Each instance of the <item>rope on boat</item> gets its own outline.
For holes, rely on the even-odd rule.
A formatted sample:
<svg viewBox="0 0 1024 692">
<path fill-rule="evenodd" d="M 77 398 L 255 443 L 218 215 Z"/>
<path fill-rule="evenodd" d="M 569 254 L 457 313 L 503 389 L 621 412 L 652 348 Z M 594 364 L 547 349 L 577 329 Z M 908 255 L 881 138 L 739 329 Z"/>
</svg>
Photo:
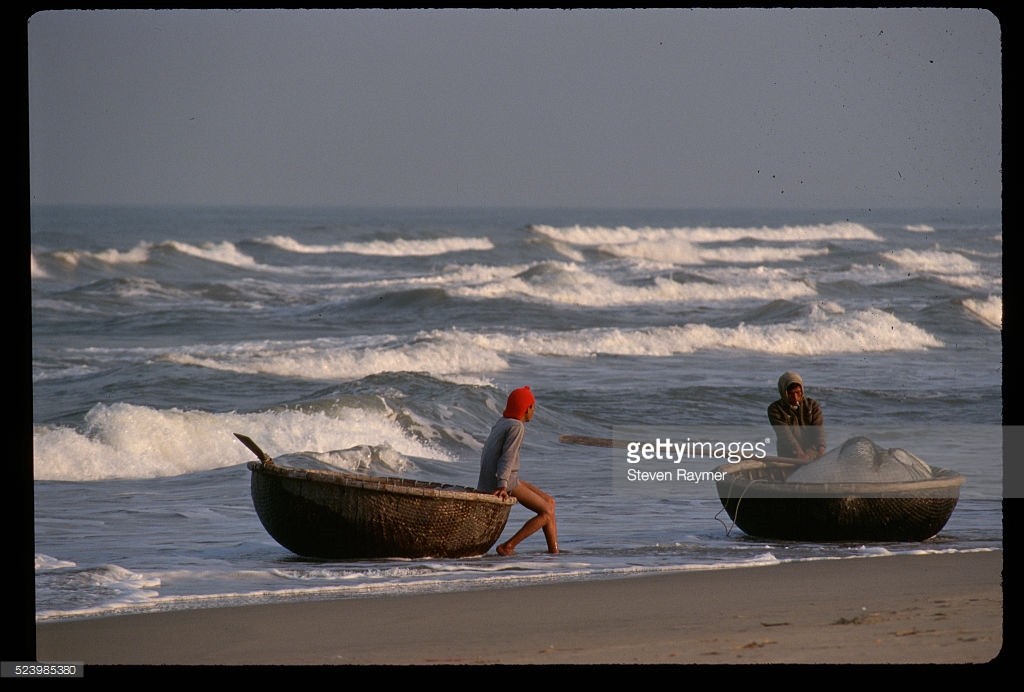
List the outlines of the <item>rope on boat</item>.
<svg viewBox="0 0 1024 692">
<path fill-rule="evenodd" d="M 718 517 L 722 512 L 727 510 L 723 504 L 722 509 L 717 512 L 714 518 L 720 522 L 724 526 L 726 526 L 726 537 L 730 536 L 732 530 L 735 528 L 739 514 L 741 502 L 748 489 L 753 485 L 759 482 L 768 482 L 763 479 L 751 479 L 748 483 L 746 487 L 738 498 L 732 521 L 732 526 L 728 526 Z M 726 499 L 731 499 L 731 490 L 737 479 L 733 478 L 730 483 L 729 490 Z"/>
</svg>

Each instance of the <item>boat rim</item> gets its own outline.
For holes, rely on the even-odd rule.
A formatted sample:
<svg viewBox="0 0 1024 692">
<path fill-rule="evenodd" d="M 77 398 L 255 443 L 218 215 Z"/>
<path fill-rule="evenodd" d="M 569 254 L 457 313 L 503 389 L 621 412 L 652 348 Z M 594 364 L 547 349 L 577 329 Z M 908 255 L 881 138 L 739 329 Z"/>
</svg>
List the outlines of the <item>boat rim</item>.
<svg viewBox="0 0 1024 692">
<path fill-rule="evenodd" d="M 714 471 L 723 473 L 727 475 L 716 482 L 721 486 L 735 487 L 768 486 L 773 493 L 788 494 L 834 496 L 871 496 L 879 494 L 958 488 L 965 483 L 966 477 L 959 473 L 951 470 L 932 466 L 932 478 L 921 480 L 875 482 L 867 481 L 826 483 L 788 482 L 784 480 L 760 479 L 747 478 L 737 474 L 756 469 L 767 468 L 771 465 L 756 459 L 748 459 L 737 463 L 718 466 Z"/>
<path fill-rule="evenodd" d="M 255 461 L 251 461 L 246 464 L 251 471 L 293 479 L 413 496 L 445 498 L 506 505 L 516 504 L 517 500 L 509 495 L 503 498 L 465 486 L 407 478 L 388 476 L 374 476 L 345 471 L 340 471 L 287 467 Z"/>
</svg>

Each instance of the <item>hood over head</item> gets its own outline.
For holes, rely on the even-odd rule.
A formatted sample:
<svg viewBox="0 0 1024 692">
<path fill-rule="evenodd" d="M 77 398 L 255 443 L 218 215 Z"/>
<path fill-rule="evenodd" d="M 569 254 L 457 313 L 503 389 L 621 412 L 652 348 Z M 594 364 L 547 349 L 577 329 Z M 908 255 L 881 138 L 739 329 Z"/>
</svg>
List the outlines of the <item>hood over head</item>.
<svg viewBox="0 0 1024 692">
<path fill-rule="evenodd" d="M 800 384 L 802 388 L 804 385 L 803 381 L 800 375 L 794 371 L 787 371 L 781 375 L 778 381 L 778 389 L 781 397 L 785 400 L 787 390 L 791 384 Z"/>
<path fill-rule="evenodd" d="M 503 417 L 518 419 L 522 418 L 528 408 L 535 403 L 535 398 L 529 386 L 525 386 L 514 390 L 509 394 L 506 407 L 503 413 Z"/>
</svg>

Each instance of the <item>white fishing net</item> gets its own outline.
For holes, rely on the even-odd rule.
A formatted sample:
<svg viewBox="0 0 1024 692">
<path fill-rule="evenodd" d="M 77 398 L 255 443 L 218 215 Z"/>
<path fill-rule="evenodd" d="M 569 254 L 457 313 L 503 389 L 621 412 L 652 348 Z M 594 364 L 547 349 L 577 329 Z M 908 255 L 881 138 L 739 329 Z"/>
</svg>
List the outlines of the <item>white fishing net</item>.
<svg viewBox="0 0 1024 692">
<path fill-rule="evenodd" d="M 821 458 L 799 468 L 787 477 L 787 482 L 800 483 L 848 483 L 853 482 L 876 483 L 887 483 L 928 480 L 933 476 L 931 467 L 915 455 L 900 448 L 883 449 L 866 437 L 853 437 L 824 454 Z"/>
</svg>

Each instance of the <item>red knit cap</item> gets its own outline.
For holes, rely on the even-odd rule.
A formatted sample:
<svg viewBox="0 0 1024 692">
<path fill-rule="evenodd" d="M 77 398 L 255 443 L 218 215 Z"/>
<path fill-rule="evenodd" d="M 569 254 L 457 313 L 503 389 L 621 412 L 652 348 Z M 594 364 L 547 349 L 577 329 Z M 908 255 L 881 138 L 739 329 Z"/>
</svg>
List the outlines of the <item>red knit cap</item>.
<svg viewBox="0 0 1024 692">
<path fill-rule="evenodd" d="M 518 419 L 522 418 L 528 408 L 535 403 L 535 399 L 528 385 L 514 390 L 509 394 L 506 407 L 503 414 L 504 417 Z"/>
</svg>

